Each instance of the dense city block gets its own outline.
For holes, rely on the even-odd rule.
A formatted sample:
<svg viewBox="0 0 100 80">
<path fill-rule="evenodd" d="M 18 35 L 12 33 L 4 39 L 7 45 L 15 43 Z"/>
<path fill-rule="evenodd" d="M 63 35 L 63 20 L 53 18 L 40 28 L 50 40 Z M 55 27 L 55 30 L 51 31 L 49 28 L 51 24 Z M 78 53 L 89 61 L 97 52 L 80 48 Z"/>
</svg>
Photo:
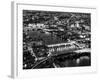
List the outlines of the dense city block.
<svg viewBox="0 0 100 80">
<path fill-rule="evenodd" d="M 23 69 L 33 69 L 50 68 L 69 67 L 76 67 L 87 66 L 91 66 L 91 14 L 89 13 L 82 13 L 64 12 L 46 11 L 25 10 L 23 10 L 23 11 Z"/>
</svg>

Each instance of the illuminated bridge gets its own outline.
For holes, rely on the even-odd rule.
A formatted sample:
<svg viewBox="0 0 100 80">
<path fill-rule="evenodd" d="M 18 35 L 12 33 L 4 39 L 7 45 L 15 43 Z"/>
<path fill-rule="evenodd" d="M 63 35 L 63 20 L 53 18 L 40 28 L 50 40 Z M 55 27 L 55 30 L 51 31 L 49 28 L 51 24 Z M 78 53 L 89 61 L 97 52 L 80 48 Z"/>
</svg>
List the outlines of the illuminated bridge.
<svg viewBox="0 0 100 80">
<path fill-rule="evenodd" d="M 85 47 L 85 45 L 82 45 L 82 46 L 75 42 L 76 41 L 72 41 L 67 43 L 62 43 L 50 45 L 47 45 L 47 46 L 49 49 L 49 54 L 53 53 L 52 54 L 54 53 L 55 54 L 59 55 L 57 54 L 63 54 L 69 52 L 70 52 L 81 49 Z"/>
</svg>

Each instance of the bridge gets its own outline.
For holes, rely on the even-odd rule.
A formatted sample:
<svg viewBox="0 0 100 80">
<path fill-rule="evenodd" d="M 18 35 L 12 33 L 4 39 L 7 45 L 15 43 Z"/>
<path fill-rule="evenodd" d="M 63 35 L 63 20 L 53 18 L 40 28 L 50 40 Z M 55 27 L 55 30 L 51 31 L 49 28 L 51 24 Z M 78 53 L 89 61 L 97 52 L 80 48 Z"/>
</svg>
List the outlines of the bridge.
<svg viewBox="0 0 100 80">
<path fill-rule="evenodd" d="M 58 54 L 56 55 L 61 54 L 68 52 L 72 51 L 70 52 L 77 50 L 82 49 L 86 46 L 84 45 L 82 46 L 78 44 L 78 43 L 74 41 L 71 41 L 66 43 L 62 43 L 49 45 L 46 46 L 50 49 L 49 50 L 50 55 L 51 53 L 54 54 Z M 49 55 L 49 54 L 48 53 L 48 55 Z"/>
</svg>

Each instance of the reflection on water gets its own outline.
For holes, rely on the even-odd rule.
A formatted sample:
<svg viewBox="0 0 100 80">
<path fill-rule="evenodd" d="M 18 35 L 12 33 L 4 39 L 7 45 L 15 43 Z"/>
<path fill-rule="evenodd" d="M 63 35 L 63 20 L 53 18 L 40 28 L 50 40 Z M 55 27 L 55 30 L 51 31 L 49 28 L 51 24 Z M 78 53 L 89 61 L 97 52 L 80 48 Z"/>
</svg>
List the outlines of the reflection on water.
<svg viewBox="0 0 100 80">
<path fill-rule="evenodd" d="M 89 57 L 85 58 L 85 57 L 82 57 L 77 59 L 70 59 L 70 60 L 66 59 L 63 61 L 58 60 L 55 62 L 55 64 L 59 64 L 60 65 L 60 67 L 90 66 L 90 58 Z M 82 59 L 81 59 L 82 58 Z"/>
<path fill-rule="evenodd" d="M 90 53 L 84 53 L 82 54 L 78 54 L 66 55 L 60 56 L 55 59 L 55 65 L 56 63 L 58 65 L 59 63 L 60 67 L 69 67 L 82 66 L 90 66 L 91 64 L 91 60 Z"/>
</svg>

